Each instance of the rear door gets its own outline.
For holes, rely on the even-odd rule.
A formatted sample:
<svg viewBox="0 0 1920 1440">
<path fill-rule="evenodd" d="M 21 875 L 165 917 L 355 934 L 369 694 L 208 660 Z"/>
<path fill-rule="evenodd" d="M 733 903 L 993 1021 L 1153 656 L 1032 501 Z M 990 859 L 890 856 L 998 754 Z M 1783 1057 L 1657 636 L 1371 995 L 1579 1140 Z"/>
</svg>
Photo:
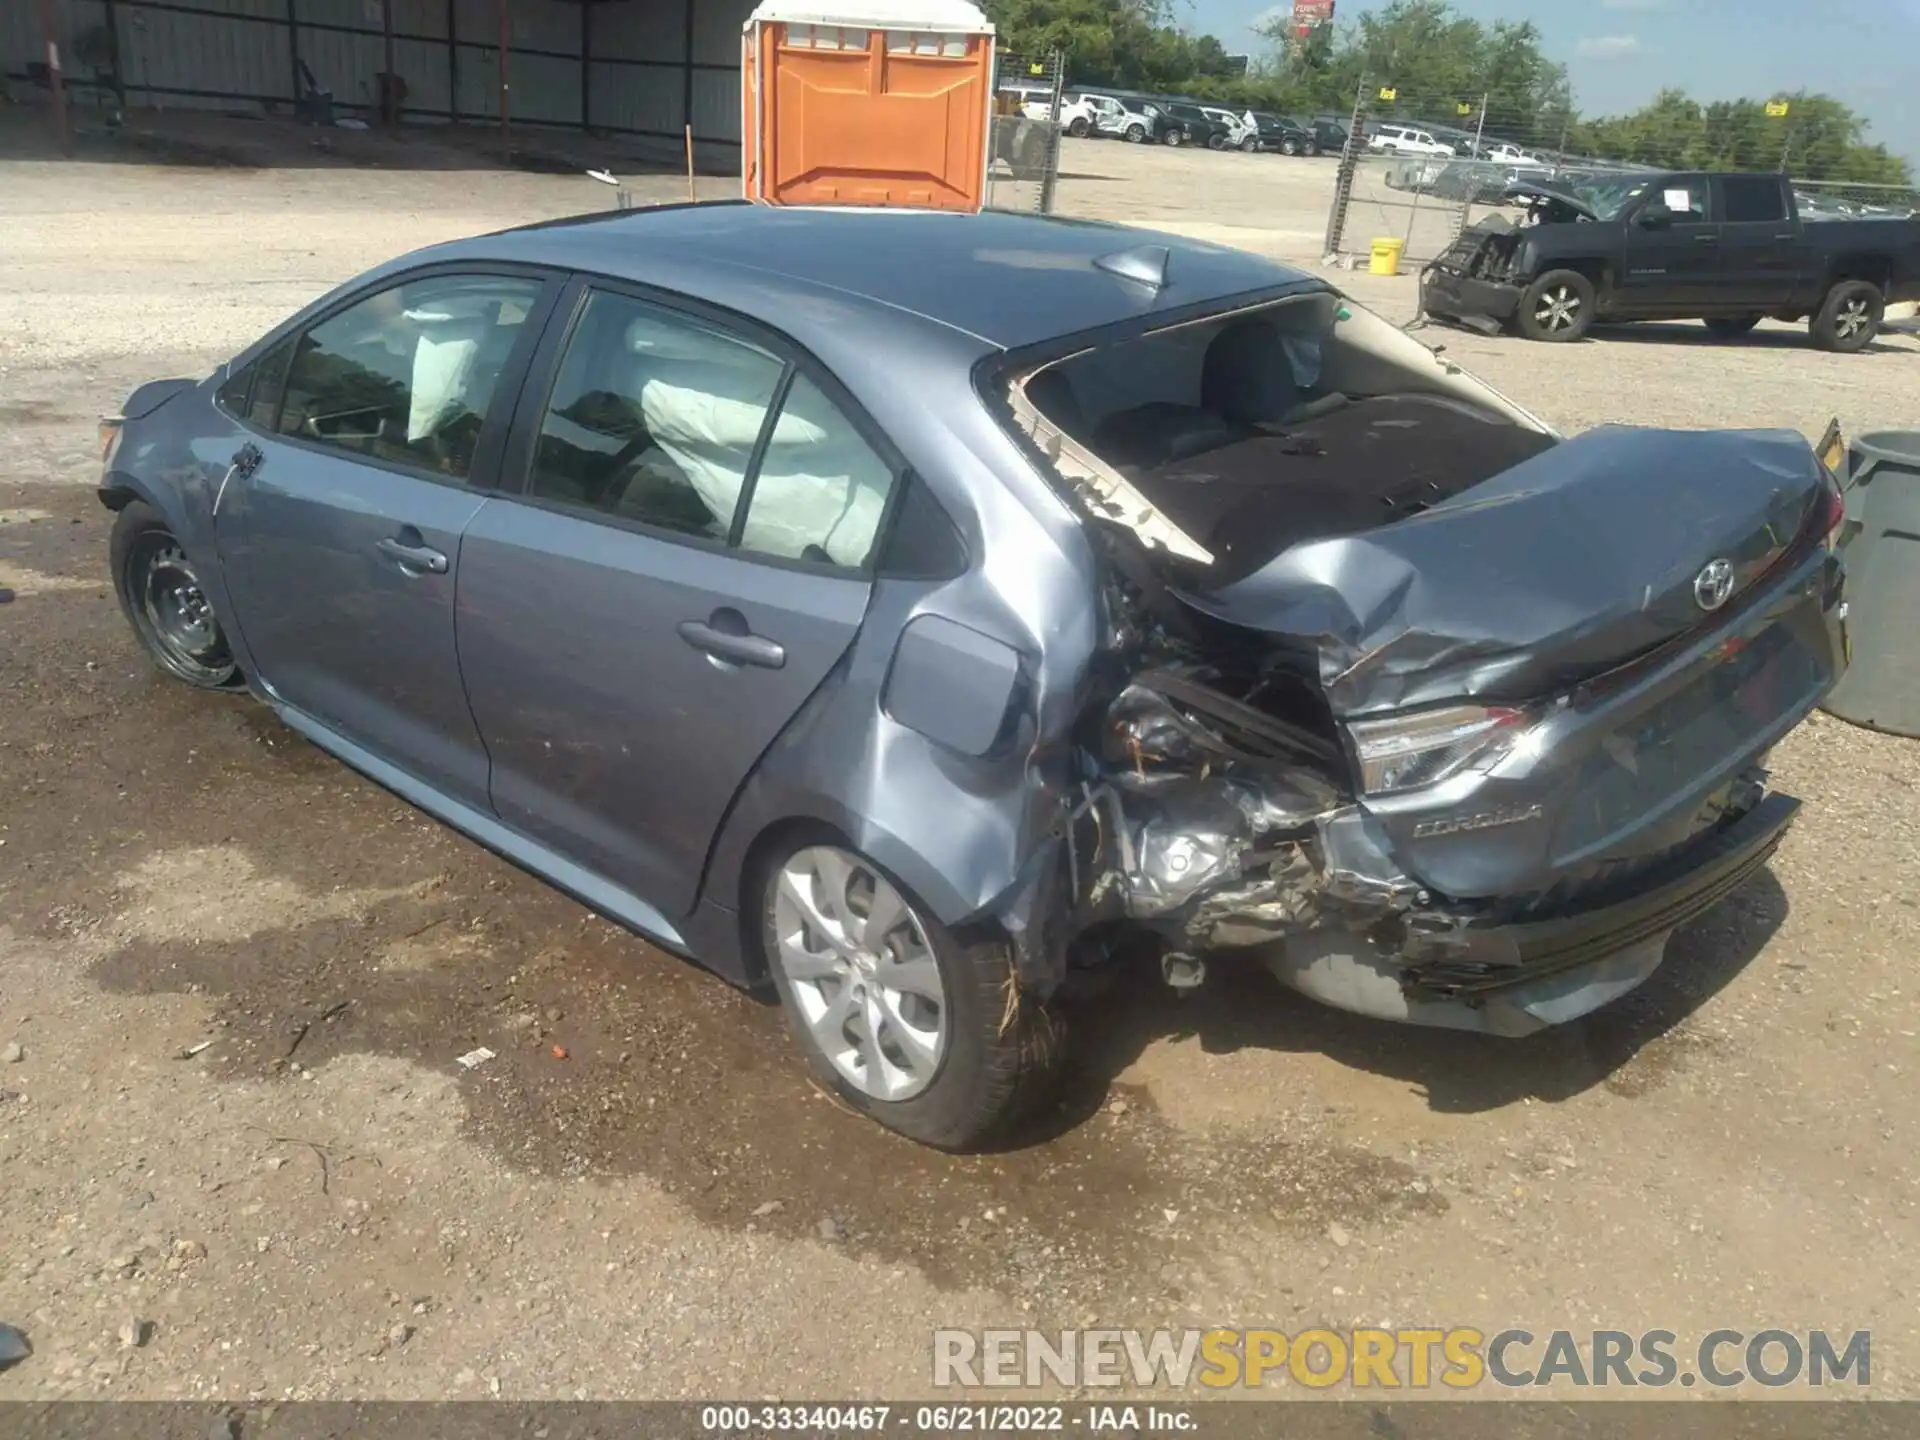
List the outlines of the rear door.
<svg viewBox="0 0 1920 1440">
<path fill-rule="evenodd" d="M 1764 175 L 1725 175 L 1714 180 L 1720 225 L 1720 259 L 1715 275 L 1717 297 L 1722 307 L 1766 314 L 1787 307 L 1807 257 L 1798 224 L 1789 213 L 1785 185 L 1780 177 Z"/>
<path fill-rule="evenodd" d="M 337 308 L 256 361 L 245 419 L 254 434 L 237 455 L 216 509 L 216 532 L 240 627 L 264 684 L 277 698 L 445 793 L 484 807 L 489 765 L 464 697 L 455 649 L 454 603 L 463 531 L 485 502 L 516 385 L 558 286 L 534 274 L 438 271 L 386 286 Z"/>
<path fill-rule="evenodd" d="M 1705 175 L 1666 177 L 1652 186 L 1628 213 L 1622 240 L 1623 253 L 1614 311 L 1623 316 L 1640 315 L 1685 314 L 1716 305 L 1721 231 L 1714 212 L 1712 186 Z"/>
<path fill-rule="evenodd" d="M 852 643 L 869 601 L 869 561 L 898 472 L 830 379 L 745 321 L 597 283 L 577 289 L 570 323 L 551 326 L 536 376 L 520 403 L 508 459 L 526 478 L 520 494 L 490 502 L 463 539 L 459 658 L 475 720 L 493 759 L 491 798 L 499 817 L 672 916 L 692 908 L 709 844 L 739 784 Z"/>
</svg>

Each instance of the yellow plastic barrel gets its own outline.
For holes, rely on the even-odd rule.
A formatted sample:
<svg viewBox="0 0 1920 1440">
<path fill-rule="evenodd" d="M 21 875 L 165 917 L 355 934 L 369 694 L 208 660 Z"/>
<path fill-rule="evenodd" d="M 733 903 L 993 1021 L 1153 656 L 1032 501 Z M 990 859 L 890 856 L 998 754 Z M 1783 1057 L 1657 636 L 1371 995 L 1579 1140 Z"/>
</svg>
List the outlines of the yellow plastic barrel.
<svg viewBox="0 0 1920 1440">
<path fill-rule="evenodd" d="M 1370 273 L 1375 275 L 1392 276 L 1399 274 L 1399 265 L 1405 246 L 1405 240 L 1394 238 L 1376 238 L 1371 242 Z"/>
</svg>

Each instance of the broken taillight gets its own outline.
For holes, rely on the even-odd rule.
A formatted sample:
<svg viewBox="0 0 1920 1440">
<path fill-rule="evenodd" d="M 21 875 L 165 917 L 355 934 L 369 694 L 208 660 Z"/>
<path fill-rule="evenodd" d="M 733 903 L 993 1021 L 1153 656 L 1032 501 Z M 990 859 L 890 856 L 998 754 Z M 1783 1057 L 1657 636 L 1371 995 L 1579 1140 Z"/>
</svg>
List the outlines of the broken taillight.
<svg viewBox="0 0 1920 1440">
<path fill-rule="evenodd" d="M 1844 497 L 1838 486 L 1827 480 L 1823 485 L 1821 531 L 1826 548 L 1831 553 L 1837 549 L 1841 530 L 1847 518 Z"/>
</svg>

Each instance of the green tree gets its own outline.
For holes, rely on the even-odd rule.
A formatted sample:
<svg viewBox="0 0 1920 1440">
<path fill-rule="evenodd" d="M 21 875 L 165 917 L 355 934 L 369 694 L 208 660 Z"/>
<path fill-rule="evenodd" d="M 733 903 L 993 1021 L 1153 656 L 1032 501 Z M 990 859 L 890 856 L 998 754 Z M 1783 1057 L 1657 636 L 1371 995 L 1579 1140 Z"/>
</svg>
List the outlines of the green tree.
<svg viewBox="0 0 1920 1440">
<path fill-rule="evenodd" d="M 1342 28 L 1322 27 L 1302 51 L 1293 50 L 1290 21 L 1282 14 L 1257 27 L 1274 48 L 1272 59 L 1247 75 L 1235 74 L 1217 37 L 1191 34 L 1175 24 L 1174 0 L 985 0 L 1004 50 L 1027 57 L 1062 50 L 1072 83 L 1181 94 L 1285 113 L 1347 112 L 1363 89 L 1376 114 L 1470 129 L 1483 123 L 1487 136 L 1585 155 L 1675 168 L 1786 169 L 1799 178 L 1910 185 L 1913 177 L 1907 163 L 1866 138 L 1866 123 L 1839 99 L 1809 92 L 1788 96 L 1788 116 L 1768 116 L 1763 100 L 1743 99 L 1702 104 L 1680 90 L 1666 90 L 1633 114 L 1587 120 L 1577 114 L 1566 68 L 1547 57 L 1542 30 L 1532 22 L 1481 23 L 1442 0 L 1396 0 Z M 1382 85 L 1397 92 L 1393 101 L 1373 100 Z"/>
</svg>

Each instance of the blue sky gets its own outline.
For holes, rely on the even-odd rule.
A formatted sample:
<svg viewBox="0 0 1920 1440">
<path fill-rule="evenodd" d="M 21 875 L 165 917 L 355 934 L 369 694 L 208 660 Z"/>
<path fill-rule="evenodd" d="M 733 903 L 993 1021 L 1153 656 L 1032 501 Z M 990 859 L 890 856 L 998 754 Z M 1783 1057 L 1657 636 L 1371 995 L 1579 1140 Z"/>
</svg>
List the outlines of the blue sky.
<svg viewBox="0 0 1920 1440">
<path fill-rule="evenodd" d="M 1920 163 L 1920 0 L 1452 0 L 1455 10 L 1481 20 L 1532 20 L 1540 27 L 1548 55 L 1567 64 L 1583 114 L 1616 114 L 1636 108 L 1663 87 L 1681 86 L 1700 99 L 1755 97 L 1801 89 L 1833 93 L 1870 119 L 1871 138 Z M 1265 48 L 1248 26 L 1267 8 L 1260 0 L 1175 0 L 1190 7 L 1185 18 L 1195 31 L 1218 35 L 1229 50 Z M 1336 20 L 1344 24 L 1385 0 L 1338 0 Z"/>
</svg>

